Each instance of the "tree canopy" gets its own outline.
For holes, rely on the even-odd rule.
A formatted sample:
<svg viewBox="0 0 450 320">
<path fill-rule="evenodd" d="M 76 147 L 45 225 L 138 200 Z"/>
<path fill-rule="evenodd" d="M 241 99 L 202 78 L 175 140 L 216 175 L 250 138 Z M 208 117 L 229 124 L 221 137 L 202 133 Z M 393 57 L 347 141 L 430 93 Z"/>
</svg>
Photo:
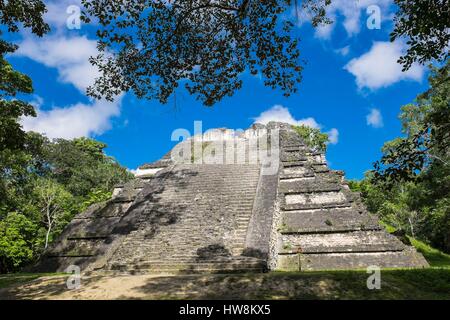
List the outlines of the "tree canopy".
<svg viewBox="0 0 450 320">
<path fill-rule="evenodd" d="M 98 0 L 83 0 L 85 22 L 95 18 L 100 25 L 97 32 L 100 54 L 90 61 L 100 69 L 101 77 L 87 90 L 90 95 L 97 98 L 104 97 L 111 99 L 123 91 L 131 91 L 140 98 L 156 99 L 165 104 L 180 84 L 205 105 L 210 106 L 242 87 L 241 74 L 248 70 L 252 75 L 260 74 L 264 79 L 264 84 L 272 88 L 280 88 L 287 97 L 297 91 L 297 85 L 301 80 L 302 67 L 299 58 L 298 39 L 291 33 L 293 22 L 283 19 L 281 15 L 291 8 L 291 0 L 266 0 L 262 1 L 236 0 L 213 1 L 209 0 L 176 1 L 156 0 L 120 1 Z M 315 25 L 325 21 L 325 7 L 331 0 L 303 0 L 303 7 L 313 12 Z"/>
<path fill-rule="evenodd" d="M 414 179 L 425 170 L 434 165 L 448 165 L 450 154 L 450 114 L 450 84 L 449 80 L 450 60 L 441 68 L 432 67 L 429 80 L 430 89 L 417 97 L 416 103 L 403 106 L 400 118 L 405 136 L 386 143 L 383 148 L 383 157 L 375 163 L 375 178 L 379 180 L 400 181 L 409 181 Z"/>
<path fill-rule="evenodd" d="M 370 211 L 378 214 L 382 220 L 407 234 L 421 239 L 446 252 L 450 252 L 450 105 L 449 61 L 441 69 L 432 66 L 429 79 L 430 89 L 418 96 L 415 102 L 402 107 L 400 115 L 404 136 L 386 142 L 382 149 L 383 154 L 380 160 L 375 163 L 375 170 L 368 172 L 364 180 L 359 183 L 352 183 L 351 187 L 356 190 L 362 192 L 365 203 Z"/>
<path fill-rule="evenodd" d="M 74 215 L 86 209 L 91 204 L 109 199 L 114 185 L 132 179 L 133 175 L 104 152 L 106 145 L 100 142 L 86 138 L 80 138 L 71 140 L 57 139 L 52 141 L 36 133 L 28 133 L 27 148 L 15 152 L 6 157 L 7 165 L 1 164 L 9 169 L 0 171 L 1 194 L 0 201 L 0 272 L 16 271 L 21 267 L 39 257 L 42 251 L 62 230 L 67 223 L 71 221 Z"/>
<path fill-rule="evenodd" d="M 49 27 L 43 20 L 43 15 L 46 11 L 45 4 L 39 0 L 32 0 L 28 1 L 20 0 L 11 0 L 9 1 L 0 1 L 0 117 L 0 174 L 2 177 L 6 174 L 14 172 L 13 167 L 17 167 L 17 163 L 18 159 L 25 160 L 21 152 L 33 144 L 33 137 L 24 132 L 19 121 L 20 117 L 25 116 L 36 116 L 34 108 L 31 104 L 25 101 L 18 99 L 18 95 L 25 94 L 31 94 L 33 90 L 31 79 L 26 75 L 14 70 L 10 63 L 5 59 L 5 54 L 14 52 L 18 46 L 4 40 L 2 30 L 11 33 L 19 32 L 21 26 L 30 29 L 32 33 L 38 36 L 42 36 L 49 31 Z M 0 180 L 0 197 L 4 192 L 5 184 Z"/>
<path fill-rule="evenodd" d="M 303 138 L 307 146 L 317 151 L 321 152 L 325 152 L 327 147 L 327 143 L 329 140 L 328 134 L 320 132 L 320 129 L 308 127 L 310 126 L 301 125 L 299 126 L 293 126 L 294 130 Z"/>
<path fill-rule="evenodd" d="M 449 56 L 450 34 L 450 14 L 449 10 L 450 4 L 450 0 L 395 0 L 398 9 L 394 18 L 395 25 L 391 37 L 391 42 L 406 36 L 407 42 L 408 50 L 398 61 L 404 66 L 403 71 L 408 70 L 415 61 L 424 64 L 433 60 L 440 62 L 444 62 Z"/>
</svg>

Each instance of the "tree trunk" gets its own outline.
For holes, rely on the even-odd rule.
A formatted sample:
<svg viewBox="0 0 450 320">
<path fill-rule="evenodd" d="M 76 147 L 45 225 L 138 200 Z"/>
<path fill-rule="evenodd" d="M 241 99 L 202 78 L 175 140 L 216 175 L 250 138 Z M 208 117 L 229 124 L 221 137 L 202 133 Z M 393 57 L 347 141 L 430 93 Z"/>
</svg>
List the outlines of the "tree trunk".
<svg viewBox="0 0 450 320">
<path fill-rule="evenodd" d="M 45 245 L 45 249 L 47 249 L 48 245 L 49 237 L 50 231 L 51 233 L 52 223 L 51 216 L 50 207 L 51 206 L 47 205 L 47 218 L 48 226 L 46 236 Z"/>
<path fill-rule="evenodd" d="M 408 219 L 410 226 L 411 234 L 414 239 L 415 237 L 413 223 L 412 219 L 413 220 L 410 216 Z"/>
<path fill-rule="evenodd" d="M 45 242 L 45 248 L 46 250 L 48 246 L 49 236 L 51 230 L 51 226 L 49 226 L 49 228 L 47 230 Z"/>
</svg>

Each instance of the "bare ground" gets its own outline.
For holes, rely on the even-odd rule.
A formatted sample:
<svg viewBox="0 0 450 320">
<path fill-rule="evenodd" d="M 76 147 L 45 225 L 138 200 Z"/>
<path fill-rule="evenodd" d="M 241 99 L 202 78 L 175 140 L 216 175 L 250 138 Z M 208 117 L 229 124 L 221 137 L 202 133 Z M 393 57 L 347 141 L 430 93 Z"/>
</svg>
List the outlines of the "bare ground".
<svg viewBox="0 0 450 320">
<path fill-rule="evenodd" d="M 148 275 L 96 276 L 82 277 L 80 289 L 69 290 L 66 285 L 67 276 L 57 276 L 43 277 L 24 283 L 11 285 L 6 288 L 0 289 L 0 299 L 145 299 L 450 299 L 450 270 L 399 270 L 395 271 L 382 271 L 382 290 L 368 290 L 366 283 L 368 275 L 364 272 L 326 272 L 292 273 L 244 274 L 216 275 L 181 275 L 163 276 Z"/>
<path fill-rule="evenodd" d="M 68 290 L 66 283 L 67 276 L 59 276 L 43 277 L 24 284 L 19 284 L 0 290 L 0 299 L 59 299 L 63 300 L 70 299 L 108 300 L 113 299 L 242 299 L 246 298 L 251 299 L 264 297 L 267 290 L 277 292 L 272 298 L 290 298 L 280 291 L 288 292 L 297 287 L 298 283 L 280 283 L 271 285 L 267 283 L 263 286 L 264 275 L 251 275 L 172 275 L 164 276 L 146 275 L 100 276 L 82 277 L 80 289 Z M 315 287 L 306 286 L 308 281 L 302 281 L 305 288 L 311 287 L 307 290 L 302 290 L 304 295 L 322 295 L 324 290 L 333 285 L 330 281 L 320 281 Z"/>
</svg>

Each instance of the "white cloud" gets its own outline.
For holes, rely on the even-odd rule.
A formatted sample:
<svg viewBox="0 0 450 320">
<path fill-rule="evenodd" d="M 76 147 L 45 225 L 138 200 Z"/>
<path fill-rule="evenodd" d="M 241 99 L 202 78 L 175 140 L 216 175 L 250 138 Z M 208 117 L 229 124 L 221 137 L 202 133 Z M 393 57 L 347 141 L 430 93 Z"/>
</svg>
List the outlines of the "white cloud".
<svg viewBox="0 0 450 320">
<path fill-rule="evenodd" d="M 45 134 L 50 138 L 61 138 L 70 139 L 78 137 L 97 135 L 111 128 L 110 119 L 120 114 L 120 109 L 121 99 L 118 99 L 113 103 L 102 100 L 94 102 L 91 104 L 78 103 L 67 107 L 61 108 L 57 107 L 47 111 L 42 110 L 38 108 L 37 113 L 37 117 L 27 117 L 22 119 L 21 123 L 26 131 L 33 131 Z"/>
<path fill-rule="evenodd" d="M 50 25 L 52 30 L 64 31 L 67 27 L 67 19 L 71 17 L 71 13 L 68 13 L 67 10 L 70 6 L 78 6 L 81 10 L 81 0 L 57 0 L 55 1 L 46 1 L 46 5 L 47 11 L 44 16 L 44 20 Z"/>
<path fill-rule="evenodd" d="M 335 52 L 343 56 L 347 56 L 350 52 L 350 46 L 346 46 L 335 50 Z"/>
<path fill-rule="evenodd" d="M 79 91 L 84 92 L 89 85 L 93 84 L 94 80 L 99 74 L 98 70 L 91 65 L 89 61 L 89 57 L 96 55 L 98 52 L 96 48 L 96 41 L 90 40 L 85 36 L 65 37 L 67 36 L 51 36 L 40 39 L 26 36 L 24 40 L 19 44 L 19 48 L 14 55 L 27 57 L 48 67 L 57 68 L 59 75 L 59 80 L 65 83 L 72 83 Z"/>
<path fill-rule="evenodd" d="M 57 68 L 60 82 L 73 84 L 83 95 L 87 87 L 92 84 L 98 75 L 98 71 L 89 63 L 89 57 L 97 54 L 96 41 L 90 40 L 85 36 L 68 37 L 58 34 L 41 39 L 37 39 L 26 36 L 20 44 L 16 55 L 29 58 L 48 67 Z M 76 137 L 98 135 L 111 128 L 110 118 L 120 115 L 121 97 L 117 97 L 115 102 L 99 101 L 93 101 L 89 103 L 78 103 L 68 106 L 55 107 L 47 111 L 41 108 L 43 103 L 42 99 L 36 103 L 38 116 L 34 118 L 29 117 L 21 120 L 25 130 L 38 132 L 46 134 L 50 138 L 63 138 L 70 139 Z"/>
<path fill-rule="evenodd" d="M 34 96 L 31 101 L 28 102 L 37 109 L 38 109 L 43 105 L 44 101 L 44 100 L 41 96 L 37 95 L 34 95 Z"/>
<path fill-rule="evenodd" d="M 371 126 L 375 128 L 380 128 L 384 126 L 383 119 L 381 112 L 377 109 L 373 108 L 370 112 L 366 117 L 366 119 L 367 125 Z"/>
<path fill-rule="evenodd" d="M 90 64 L 89 57 L 97 55 L 96 41 L 89 39 L 85 36 L 70 36 L 66 33 L 65 22 L 67 5 L 73 4 L 66 1 L 61 4 L 50 3 L 48 15 L 50 24 L 56 27 L 56 33 L 40 40 L 25 33 L 23 41 L 19 44 L 19 48 L 15 54 L 16 56 L 29 58 L 50 68 L 55 68 L 58 72 L 58 78 L 60 82 L 71 84 L 83 94 L 88 86 L 93 84 L 94 80 L 99 74 L 98 70 Z M 37 96 L 32 103 L 37 107 L 37 117 L 27 117 L 20 120 L 26 131 L 35 131 L 45 134 L 50 138 L 62 138 L 69 139 L 84 136 L 98 135 L 111 128 L 111 118 L 119 116 L 122 96 L 118 96 L 115 102 L 99 101 L 92 101 L 88 103 L 77 103 L 67 106 L 57 106 L 47 110 L 42 109 L 43 99 Z"/>
<path fill-rule="evenodd" d="M 330 144 L 337 144 L 339 139 L 339 131 L 335 128 L 334 128 L 327 132 L 328 136 L 328 139 Z"/>
<path fill-rule="evenodd" d="M 254 122 L 257 123 L 266 124 L 272 121 L 287 123 L 293 125 L 303 125 L 317 129 L 322 129 L 323 126 L 318 123 L 314 118 L 310 117 L 302 119 L 296 120 L 292 115 L 289 110 L 281 105 L 275 105 L 268 110 L 262 112 L 258 117 L 254 118 Z M 335 128 L 333 128 L 328 132 L 329 136 L 329 143 L 336 144 L 338 141 L 339 131 Z"/>
<path fill-rule="evenodd" d="M 334 24 L 323 24 L 318 26 L 317 26 L 315 30 L 315 37 L 318 38 L 326 40 L 329 40 L 331 37 L 332 32 L 334 28 Z"/>
<path fill-rule="evenodd" d="M 303 119 L 298 120 L 294 119 L 289 110 L 281 105 L 274 105 L 272 108 L 261 113 L 258 117 L 254 118 L 255 123 L 267 124 L 268 122 L 273 121 L 287 123 L 293 125 L 305 125 L 314 128 L 320 128 L 320 125 L 316 122 L 314 118 L 311 117 Z"/>
<path fill-rule="evenodd" d="M 402 80 L 408 80 L 421 81 L 424 73 L 424 67 L 414 63 L 411 68 L 406 72 L 402 72 L 402 66 L 396 62 L 405 49 L 405 45 L 400 42 L 374 42 L 370 50 L 366 53 L 357 58 L 352 59 L 344 68 L 356 77 L 356 82 L 359 89 L 366 87 L 373 90 L 388 86 Z"/>
<path fill-rule="evenodd" d="M 366 18 L 367 18 L 366 13 L 367 8 L 371 5 L 376 5 L 380 7 L 381 13 L 381 19 L 384 20 L 388 19 L 389 15 L 389 8 L 392 3 L 392 0 L 333 0 L 327 10 L 327 14 L 334 22 L 333 24 L 320 26 L 315 30 L 315 36 L 322 39 L 330 39 L 332 33 L 337 23 L 339 17 L 343 16 L 343 26 L 349 36 L 353 36 L 357 34 L 361 31 L 361 26 L 366 27 L 366 21 L 361 21 Z M 300 17 L 307 18 L 303 13 Z"/>
</svg>

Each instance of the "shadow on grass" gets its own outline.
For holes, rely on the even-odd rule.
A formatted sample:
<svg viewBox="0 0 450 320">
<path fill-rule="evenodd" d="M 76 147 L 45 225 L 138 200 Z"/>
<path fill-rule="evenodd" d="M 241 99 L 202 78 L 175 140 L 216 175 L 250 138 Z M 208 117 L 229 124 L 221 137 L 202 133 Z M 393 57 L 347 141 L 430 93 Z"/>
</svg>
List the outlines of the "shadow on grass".
<svg viewBox="0 0 450 320">
<path fill-rule="evenodd" d="M 11 300 L 24 299 L 28 300 L 37 299 L 59 299 L 60 295 L 68 291 L 66 282 L 68 275 L 61 273 L 42 273 L 30 274 L 14 274 L 2 276 L 0 278 L 0 300 Z M 84 281 L 83 285 L 92 286 L 102 277 L 92 277 Z"/>
<path fill-rule="evenodd" d="M 262 274 L 194 275 L 160 276 L 136 275 L 132 276 L 94 276 L 82 279 L 82 286 L 80 290 L 70 291 L 66 288 L 65 277 L 45 277 L 23 284 L 16 285 L 0 290 L 0 299 L 156 299 L 297 299 L 301 300 L 310 299 L 343 299 L 347 300 L 360 299 L 450 299 L 450 269 L 407 269 L 403 270 L 381 270 L 381 290 L 368 290 L 367 285 L 367 279 L 369 275 L 364 271 L 334 271 L 291 273 L 277 272 Z"/>
<path fill-rule="evenodd" d="M 368 290 L 367 285 L 367 279 L 369 275 L 364 271 L 336 271 L 292 273 L 243 274 L 239 275 L 211 275 L 191 276 L 161 277 L 150 279 L 145 283 L 134 289 L 148 299 L 287 299 L 303 300 L 308 299 L 419 299 L 450 299 L 450 270 L 440 269 L 413 269 L 408 270 L 382 270 L 381 281 L 383 287 L 379 290 Z M 127 295 L 121 295 L 119 299 L 127 299 Z"/>
</svg>

